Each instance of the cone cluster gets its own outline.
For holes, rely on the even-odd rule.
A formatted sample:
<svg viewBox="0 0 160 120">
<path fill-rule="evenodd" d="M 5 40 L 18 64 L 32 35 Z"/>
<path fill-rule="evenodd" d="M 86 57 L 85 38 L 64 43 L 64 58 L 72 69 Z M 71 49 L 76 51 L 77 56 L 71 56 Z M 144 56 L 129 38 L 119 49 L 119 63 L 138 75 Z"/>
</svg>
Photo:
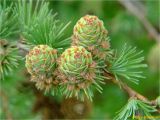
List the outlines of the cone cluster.
<svg viewBox="0 0 160 120">
<path fill-rule="evenodd" d="M 28 72 L 32 75 L 31 80 L 36 82 L 36 86 L 40 89 L 44 89 L 48 91 L 48 90 L 52 88 L 52 84 L 58 84 L 61 92 L 67 97 L 75 97 L 82 100 L 86 97 L 92 100 L 94 90 L 101 92 L 102 89 L 100 85 L 104 81 L 102 69 L 103 67 L 102 65 L 101 67 L 97 58 L 105 59 L 107 55 L 107 51 L 109 50 L 109 41 L 107 35 L 107 31 L 104 26 L 102 21 L 97 18 L 96 16 L 86 15 L 79 20 L 76 24 L 73 31 L 72 42 L 72 46 L 64 51 L 59 57 L 56 50 L 46 45 L 39 45 L 34 47 L 29 53 L 26 57 L 26 65 Z"/>
</svg>

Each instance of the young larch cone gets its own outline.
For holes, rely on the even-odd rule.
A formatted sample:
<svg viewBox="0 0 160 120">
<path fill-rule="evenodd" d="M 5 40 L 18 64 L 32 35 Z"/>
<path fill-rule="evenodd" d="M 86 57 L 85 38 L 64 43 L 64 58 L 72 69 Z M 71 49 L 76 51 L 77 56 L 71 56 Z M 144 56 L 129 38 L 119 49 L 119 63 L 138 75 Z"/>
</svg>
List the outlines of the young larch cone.
<svg viewBox="0 0 160 120">
<path fill-rule="evenodd" d="M 92 99 L 93 93 L 92 87 L 93 88 L 95 88 L 101 91 L 101 88 L 98 83 L 102 81 L 99 71 L 96 67 L 97 67 L 95 62 L 92 60 L 92 56 L 90 52 L 87 51 L 84 47 L 80 46 L 72 46 L 72 47 L 65 50 L 60 57 L 59 61 L 58 62 L 59 68 L 58 66 L 57 79 L 60 81 L 63 92 L 66 96 L 66 97 L 70 97 L 74 96 L 81 99 L 81 100 L 85 100 L 84 99 L 85 94 L 89 99 Z"/>
<path fill-rule="evenodd" d="M 56 67 L 57 54 L 57 50 L 54 49 L 46 45 L 37 45 L 31 50 L 29 52 L 26 56 L 26 63 L 25 65 L 28 71 L 31 75 L 31 81 L 35 82 L 38 89 L 44 90 L 47 91 L 51 88 L 52 85 L 56 83 L 54 80 L 53 75 L 54 77 L 53 73 Z"/>
<path fill-rule="evenodd" d="M 108 50 L 110 48 L 110 44 L 109 42 L 108 35 L 107 37 L 108 32 L 105 28 L 102 21 L 96 16 L 91 15 L 87 15 L 79 19 L 78 21 L 74 27 L 72 39 L 72 45 L 77 45 L 84 46 L 88 51 L 92 52 L 93 55 L 98 57 L 101 58 L 105 58 Z"/>
</svg>

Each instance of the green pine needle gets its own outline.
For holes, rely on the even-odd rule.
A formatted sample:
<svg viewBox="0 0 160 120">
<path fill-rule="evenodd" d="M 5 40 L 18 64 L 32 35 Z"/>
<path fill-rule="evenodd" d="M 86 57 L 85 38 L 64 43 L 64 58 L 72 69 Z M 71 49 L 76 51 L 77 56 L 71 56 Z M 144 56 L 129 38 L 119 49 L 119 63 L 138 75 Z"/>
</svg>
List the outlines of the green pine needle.
<svg viewBox="0 0 160 120">
<path fill-rule="evenodd" d="M 46 2 L 38 0 L 35 4 L 36 5 L 32 5 L 35 3 L 33 1 L 29 1 L 27 2 L 23 1 L 19 1 L 15 9 L 19 16 L 18 16 L 21 28 L 23 35 L 27 41 L 28 42 L 34 45 L 45 44 L 57 49 L 64 49 L 70 45 L 70 38 L 63 38 L 64 36 L 64 32 L 67 28 L 69 26 L 70 22 L 65 25 L 58 20 L 56 18 L 56 14 L 53 15 L 51 10 L 49 10 L 48 5 L 49 5 L 48 2 Z"/>
<path fill-rule="evenodd" d="M 4 0 L 0 2 L 0 39 L 4 39 L 10 37 L 10 36 L 15 34 L 18 32 L 17 25 L 17 21 L 16 23 L 17 19 L 17 15 L 15 12 L 14 14 L 12 10 L 13 8 L 13 4 L 12 4 L 8 6 L 7 5 L 7 0 Z"/>
<path fill-rule="evenodd" d="M 119 111 L 117 115 L 114 119 L 115 120 L 128 120 L 130 118 L 135 119 L 139 119 L 144 120 L 152 118 L 152 120 L 154 120 L 154 117 L 149 113 L 154 112 L 157 110 L 152 106 L 151 106 L 144 102 L 136 99 L 130 98 L 132 99 L 129 99 L 128 103 Z"/>
<path fill-rule="evenodd" d="M 123 77 L 137 84 L 139 80 L 137 79 L 142 78 L 144 78 L 143 74 L 142 76 L 142 71 L 139 69 L 146 67 L 147 67 L 147 65 L 142 63 L 142 62 L 144 59 L 145 58 L 141 56 L 142 52 L 143 51 L 137 52 L 136 47 L 132 48 L 134 47 L 128 46 L 125 44 L 123 49 L 122 50 L 119 55 L 115 54 L 117 55 L 113 58 L 111 58 L 110 63 L 111 64 L 109 68 L 109 71 L 113 73 L 118 81 L 119 77 L 119 76 Z"/>
<path fill-rule="evenodd" d="M 18 55 L 18 50 L 15 46 L 10 43 L 6 42 L 8 41 L 0 40 L 0 79 L 4 79 L 4 77 L 8 75 L 12 72 L 13 72 L 13 70 L 17 67 L 19 63 L 18 63 L 21 57 Z"/>
</svg>

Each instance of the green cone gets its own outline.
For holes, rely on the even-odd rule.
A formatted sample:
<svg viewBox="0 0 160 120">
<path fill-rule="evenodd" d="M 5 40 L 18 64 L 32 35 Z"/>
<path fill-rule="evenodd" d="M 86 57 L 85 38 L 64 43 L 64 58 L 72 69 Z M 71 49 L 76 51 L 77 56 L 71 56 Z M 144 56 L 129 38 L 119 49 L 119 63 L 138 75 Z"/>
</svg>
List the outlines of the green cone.
<svg viewBox="0 0 160 120">
<path fill-rule="evenodd" d="M 74 29 L 72 39 L 72 45 L 78 45 L 83 46 L 88 50 L 95 56 L 97 56 L 101 58 L 105 58 L 106 53 L 104 52 L 108 51 L 108 50 L 110 46 L 107 34 L 109 34 L 108 33 L 103 24 L 103 21 L 99 20 L 97 16 L 87 15 L 78 20 L 78 21 L 74 27 Z"/>
<path fill-rule="evenodd" d="M 93 89 L 95 88 L 101 91 L 101 88 L 98 83 L 102 81 L 99 71 L 97 70 L 97 66 L 95 62 L 92 60 L 92 56 L 90 52 L 87 51 L 84 47 L 80 46 L 72 46 L 72 47 L 65 50 L 62 54 L 59 60 L 59 68 L 57 74 L 57 79 L 61 81 L 61 85 L 63 92 L 66 96 L 66 97 L 70 97 L 74 96 L 83 100 L 85 95 L 90 99 L 92 99 L 93 93 L 92 87 Z"/>
<path fill-rule="evenodd" d="M 39 46 L 35 46 L 32 50 L 31 49 L 28 55 L 26 55 L 26 67 L 29 73 L 32 74 L 37 74 L 35 75 L 41 74 L 45 74 L 45 73 L 53 71 L 55 69 L 55 65 L 57 56 L 57 51 L 54 49 L 46 45 L 37 45 Z"/>
<path fill-rule="evenodd" d="M 47 91 L 51 88 L 52 84 L 56 83 L 55 82 L 53 77 L 53 73 L 56 67 L 57 51 L 54 49 L 46 45 L 37 45 L 39 46 L 35 46 L 32 50 L 29 51 L 28 55 L 26 55 L 26 67 L 28 71 L 31 75 L 31 80 L 34 82 L 36 82 L 36 85 L 38 89 L 45 89 Z"/>
</svg>

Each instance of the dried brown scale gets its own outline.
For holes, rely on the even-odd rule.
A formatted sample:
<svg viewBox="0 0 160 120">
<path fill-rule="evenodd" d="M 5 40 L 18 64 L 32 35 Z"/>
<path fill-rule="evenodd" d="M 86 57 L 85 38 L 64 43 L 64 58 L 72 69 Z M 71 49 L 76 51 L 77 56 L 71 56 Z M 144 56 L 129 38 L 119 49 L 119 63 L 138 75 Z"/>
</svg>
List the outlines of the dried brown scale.
<svg viewBox="0 0 160 120">
<path fill-rule="evenodd" d="M 40 77 L 35 76 L 31 76 L 31 81 L 35 82 L 36 86 L 39 90 L 44 90 L 45 88 L 45 92 L 48 92 L 52 87 L 56 87 L 58 85 L 57 81 L 55 82 L 52 77 L 48 78 L 45 77 L 47 76 L 38 76 Z M 39 79 L 38 83 L 37 80 L 37 79 Z"/>
</svg>

